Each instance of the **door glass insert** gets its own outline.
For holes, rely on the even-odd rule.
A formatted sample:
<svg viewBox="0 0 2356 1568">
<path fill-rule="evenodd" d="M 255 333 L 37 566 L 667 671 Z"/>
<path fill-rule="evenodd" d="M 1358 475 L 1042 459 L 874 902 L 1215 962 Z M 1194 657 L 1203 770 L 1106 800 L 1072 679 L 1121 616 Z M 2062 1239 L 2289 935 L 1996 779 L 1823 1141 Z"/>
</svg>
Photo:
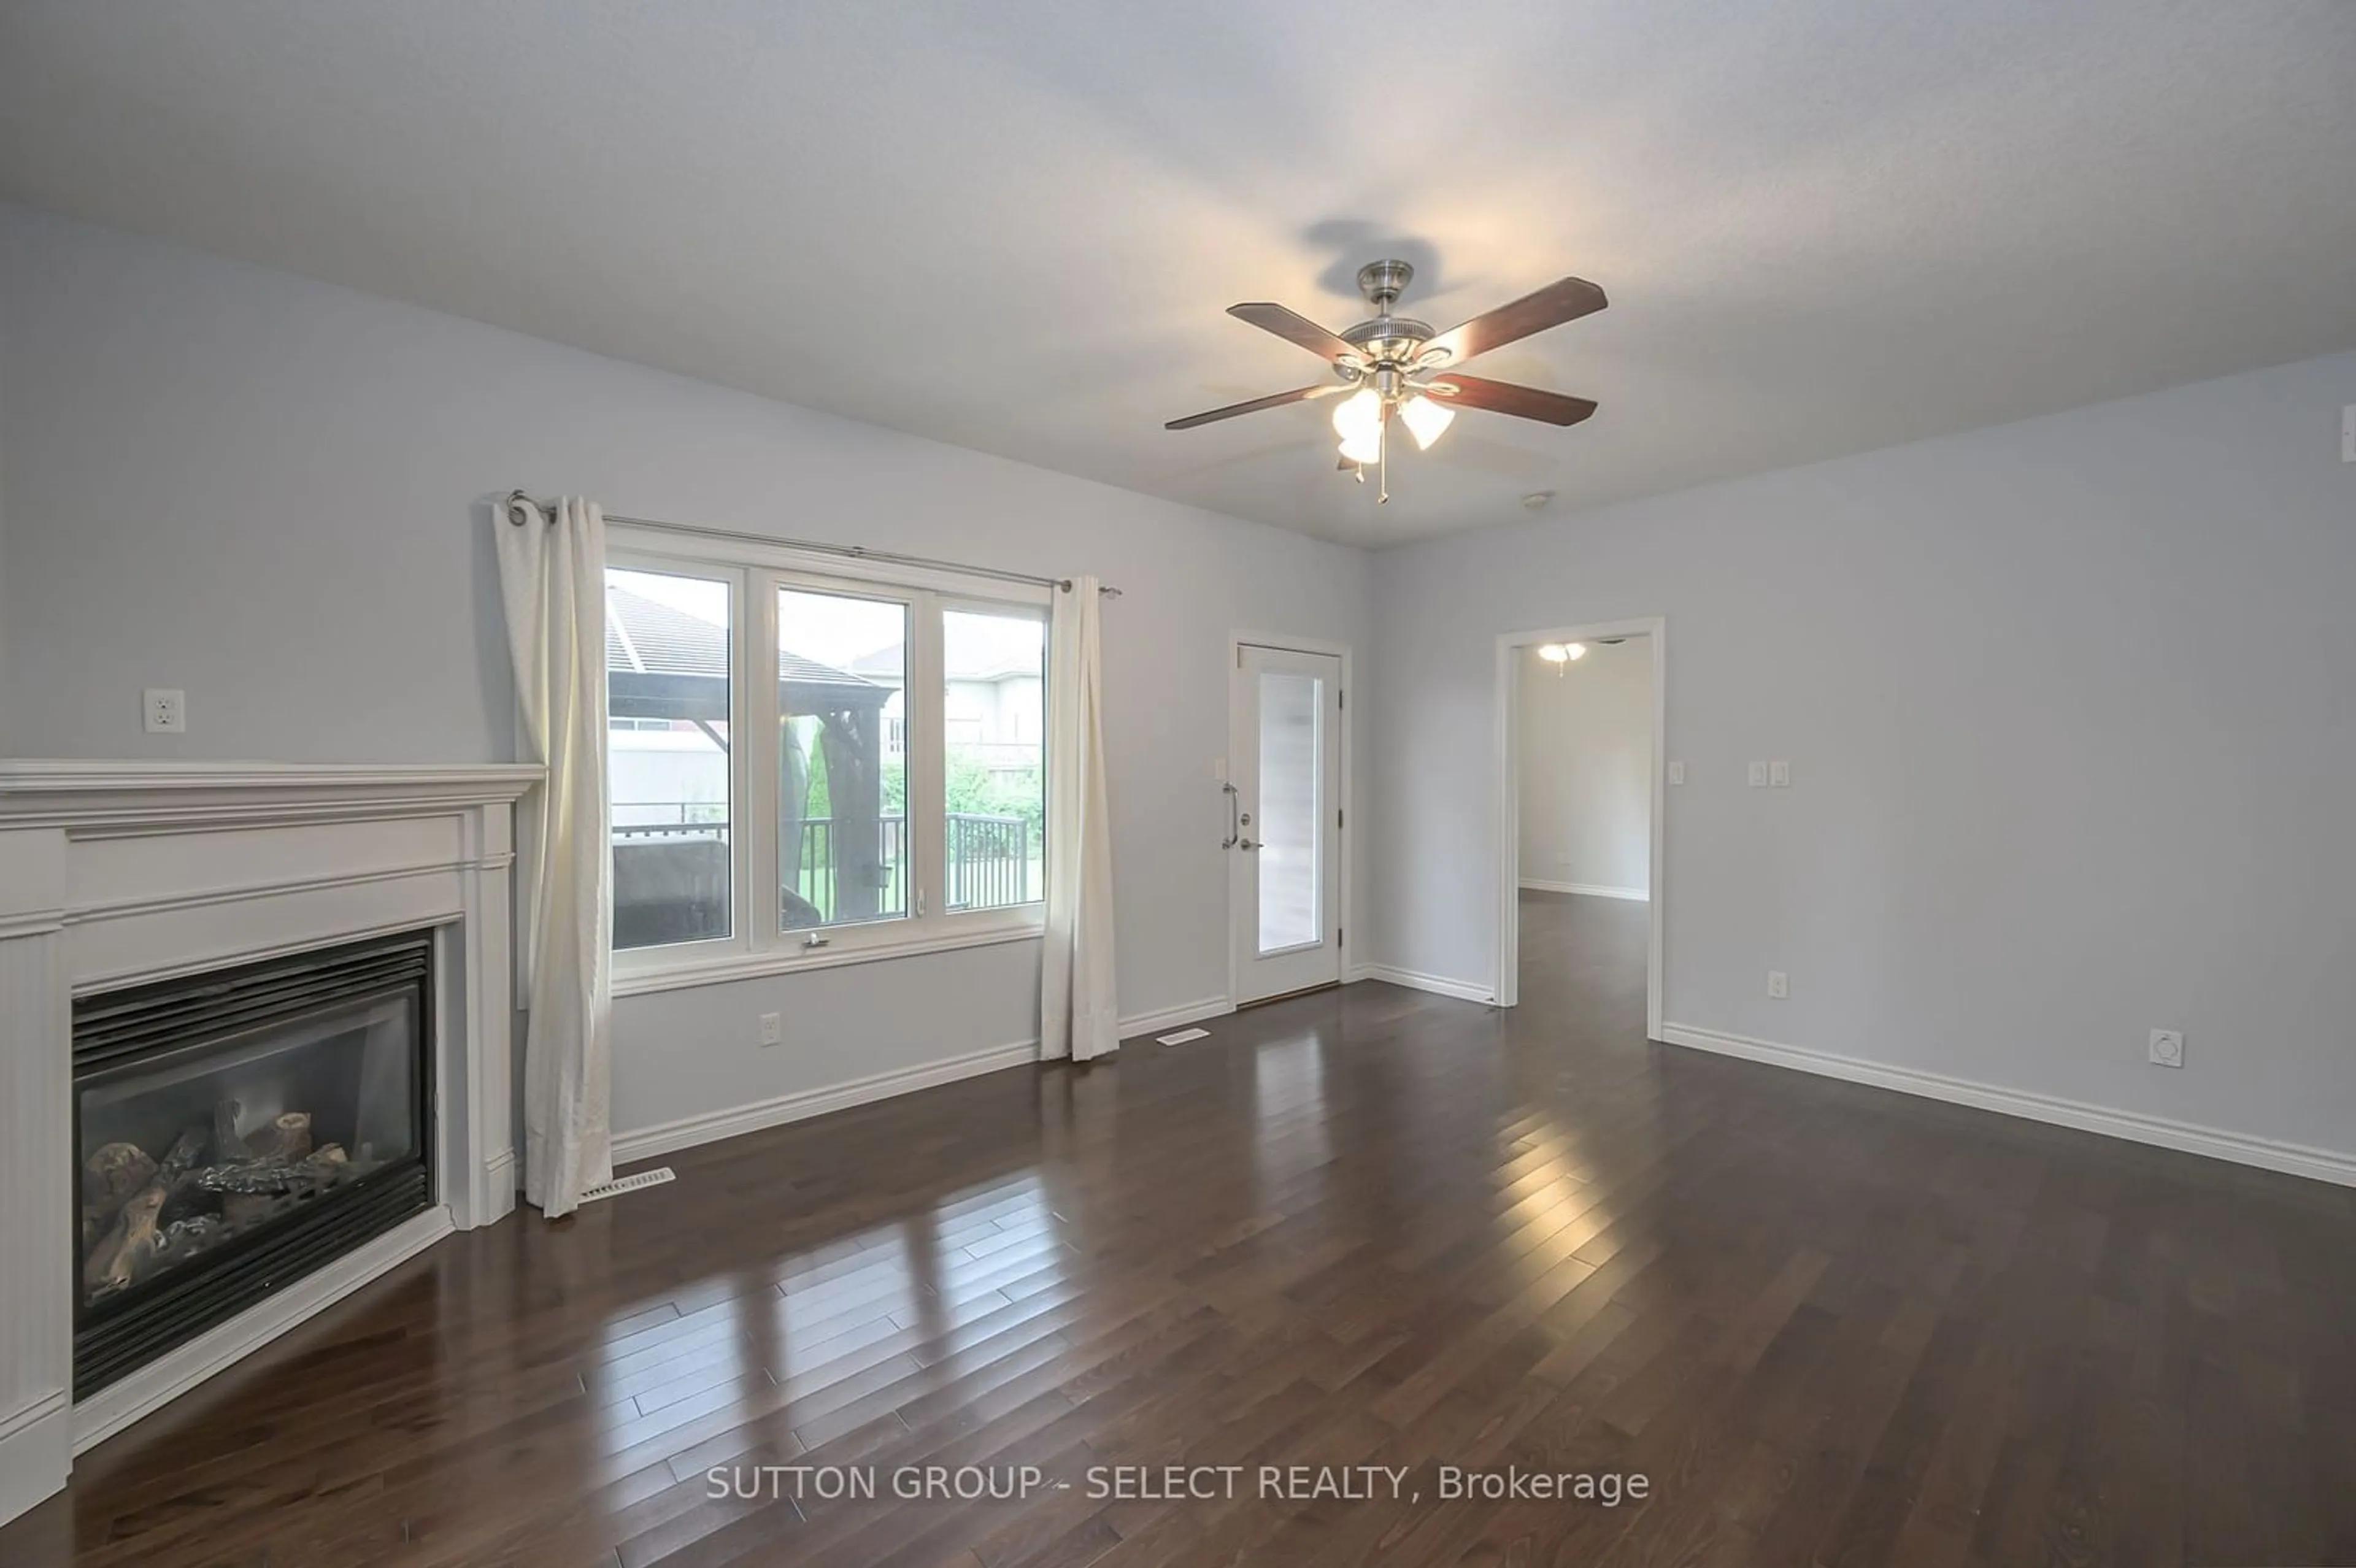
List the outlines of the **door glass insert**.
<svg viewBox="0 0 2356 1568">
<path fill-rule="evenodd" d="M 1319 944 L 1323 927 L 1320 764 L 1323 754 L 1323 679 L 1300 674 L 1263 672 L 1259 675 L 1258 796 L 1260 817 L 1252 837 L 1258 839 L 1258 952 L 1265 954 Z"/>
</svg>

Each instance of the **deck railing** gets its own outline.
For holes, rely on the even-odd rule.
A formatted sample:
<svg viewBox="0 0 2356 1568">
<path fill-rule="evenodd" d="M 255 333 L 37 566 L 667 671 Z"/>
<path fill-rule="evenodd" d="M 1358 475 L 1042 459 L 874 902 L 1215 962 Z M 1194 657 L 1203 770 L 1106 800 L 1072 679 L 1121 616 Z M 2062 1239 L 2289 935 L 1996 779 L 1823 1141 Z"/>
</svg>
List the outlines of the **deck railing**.
<svg viewBox="0 0 2356 1568">
<path fill-rule="evenodd" d="M 1026 819 L 1014 816 L 952 812 L 947 816 L 948 906 L 951 910 L 1001 907 L 1031 901 L 1040 896 L 1039 864 Z M 798 850 L 786 891 L 817 910 L 822 923 L 837 919 L 842 879 L 854 869 L 849 845 L 838 839 L 851 827 L 830 817 L 811 817 L 798 823 Z M 728 822 L 698 818 L 724 809 L 710 803 L 632 803 L 616 808 L 644 819 L 613 826 L 613 842 L 642 855 L 668 845 L 726 845 L 732 835 Z M 907 822 L 904 816 L 878 817 L 873 910 L 881 917 L 906 913 Z M 714 850 L 682 848 L 682 852 L 709 857 Z M 797 923 L 809 923 L 806 910 Z"/>
</svg>

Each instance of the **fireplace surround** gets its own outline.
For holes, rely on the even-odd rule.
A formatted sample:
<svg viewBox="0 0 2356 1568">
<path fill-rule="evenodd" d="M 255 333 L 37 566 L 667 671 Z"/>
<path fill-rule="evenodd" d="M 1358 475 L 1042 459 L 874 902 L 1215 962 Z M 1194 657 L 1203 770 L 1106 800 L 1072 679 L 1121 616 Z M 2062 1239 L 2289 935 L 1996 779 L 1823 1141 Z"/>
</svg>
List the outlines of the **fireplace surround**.
<svg viewBox="0 0 2356 1568">
<path fill-rule="evenodd" d="M 0 1207 L 0 1523 L 65 1485 L 74 1457 L 449 1233 L 497 1221 L 515 1207 L 511 901 L 513 805 L 541 775 L 535 765 L 369 766 L 0 760 L 0 1168 L 9 1197 Z M 173 997 L 245 1007 L 244 1025 L 191 1027 L 169 1010 L 148 1017 L 149 1052 L 138 1037 L 143 1005 Z M 178 1292 L 195 1315 L 166 1314 L 128 1346 L 91 1336 Z M 368 972 L 341 995 L 275 1007 L 290 988 L 356 979 L 348 958 Z M 275 1262 L 247 1267 L 277 1242 L 292 1244 Z"/>
</svg>

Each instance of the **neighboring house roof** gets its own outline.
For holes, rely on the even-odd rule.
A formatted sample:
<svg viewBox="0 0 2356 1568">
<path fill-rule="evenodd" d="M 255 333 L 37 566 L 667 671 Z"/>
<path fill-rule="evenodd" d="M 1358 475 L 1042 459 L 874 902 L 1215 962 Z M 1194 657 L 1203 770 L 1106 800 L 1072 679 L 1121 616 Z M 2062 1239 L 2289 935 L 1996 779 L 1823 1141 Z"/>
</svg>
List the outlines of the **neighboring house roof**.
<svg viewBox="0 0 2356 1568">
<path fill-rule="evenodd" d="M 905 664 L 905 648 L 903 643 L 896 642 L 860 656 L 849 662 L 848 668 L 853 673 L 896 688 L 904 681 Z"/>
<path fill-rule="evenodd" d="M 616 716 L 725 718 L 724 694 L 716 711 L 708 714 L 682 688 L 708 681 L 723 695 L 731 663 L 727 629 L 684 611 L 621 588 L 609 586 L 606 592 L 605 658 Z M 777 679 L 787 690 L 793 711 L 817 711 L 827 707 L 876 707 L 888 699 L 890 690 L 848 671 L 780 649 Z"/>
<path fill-rule="evenodd" d="M 729 670 L 728 634 L 724 628 L 683 611 L 622 589 L 607 588 L 606 666 L 609 671 L 725 677 Z M 874 684 L 854 674 L 782 649 L 779 655 L 779 679 L 783 682 L 867 688 Z"/>
<path fill-rule="evenodd" d="M 1001 654 L 986 662 L 950 667 L 945 677 L 953 681 L 998 682 L 1027 677 L 1039 679 L 1043 674 L 1039 662 L 1026 662 L 1018 654 Z M 876 682 L 896 688 L 902 683 L 905 662 L 905 645 L 895 643 L 853 658 L 848 667 L 851 671 Z"/>
</svg>

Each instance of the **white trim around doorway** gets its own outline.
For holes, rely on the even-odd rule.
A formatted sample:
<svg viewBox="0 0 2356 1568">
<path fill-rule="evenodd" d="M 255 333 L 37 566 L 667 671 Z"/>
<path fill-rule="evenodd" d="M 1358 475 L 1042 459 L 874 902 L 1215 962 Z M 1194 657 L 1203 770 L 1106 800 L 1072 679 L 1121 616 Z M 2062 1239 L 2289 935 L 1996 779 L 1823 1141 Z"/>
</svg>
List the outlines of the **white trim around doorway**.
<svg viewBox="0 0 2356 1568">
<path fill-rule="evenodd" d="M 1656 616 L 1501 634 L 1495 644 L 1493 775 L 1497 904 L 1494 1006 L 1515 1007 L 1518 998 L 1519 862 L 1517 688 L 1516 654 L 1520 649 L 1549 643 L 1594 643 L 1614 637 L 1648 636 L 1652 656 L 1652 803 L 1650 830 L 1650 927 L 1647 965 L 1647 1039 L 1662 1037 L 1666 887 L 1664 874 L 1666 817 L 1665 702 L 1667 661 L 1665 617 Z"/>
</svg>

